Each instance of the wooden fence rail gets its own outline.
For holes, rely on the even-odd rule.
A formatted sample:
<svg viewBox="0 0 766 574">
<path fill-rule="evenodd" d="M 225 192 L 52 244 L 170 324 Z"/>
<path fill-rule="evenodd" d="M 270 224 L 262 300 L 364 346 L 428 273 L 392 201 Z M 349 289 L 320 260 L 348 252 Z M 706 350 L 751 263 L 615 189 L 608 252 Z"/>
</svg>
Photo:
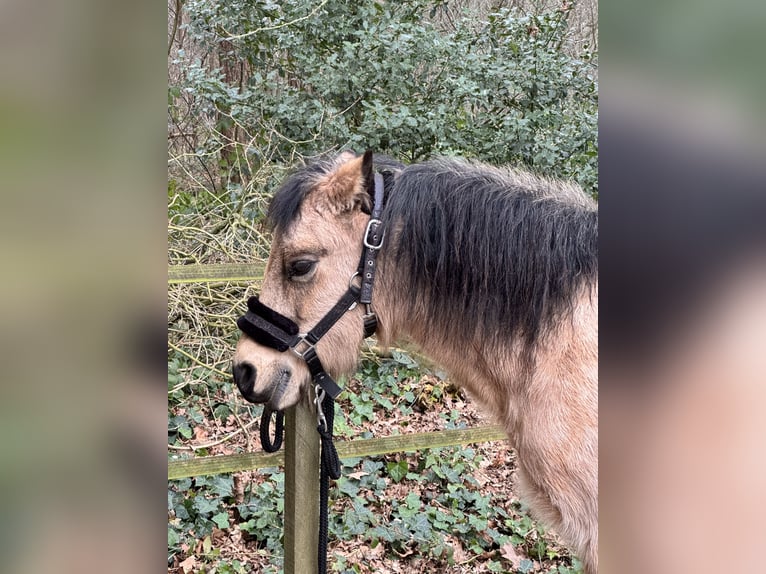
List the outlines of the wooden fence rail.
<svg viewBox="0 0 766 574">
<path fill-rule="evenodd" d="M 173 480 L 196 476 L 220 474 L 285 465 L 285 502 L 284 519 L 285 529 L 284 574 L 317 574 L 318 492 L 319 444 L 315 415 L 308 402 L 304 401 L 286 413 L 284 453 L 247 453 L 200 457 L 168 461 L 168 479 Z M 506 439 L 500 426 L 488 426 L 458 429 L 338 442 L 336 446 L 341 459 L 370 456 L 492 441 Z M 232 282 L 239 283 L 262 282 L 264 264 L 171 265 L 168 269 L 168 284 Z"/>
<path fill-rule="evenodd" d="M 191 283 L 222 282 L 262 282 L 265 265 L 260 263 L 252 264 L 214 264 L 172 265 L 168 266 L 168 284 Z"/>
<path fill-rule="evenodd" d="M 397 435 L 387 437 L 335 442 L 340 459 L 374 456 L 403 452 L 413 452 L 433 448 L 456 446 L 500 440 L 505 440 L 505 434 L 500 426 L 489 425 L 479 427 Z M 285 464 L 284 452 L 274 453 L 259 452 L 209 456 L 168 461 L 168 479 L 173 480 L 204 475 L 212 475 L 280 466 Z"/>
</svg>

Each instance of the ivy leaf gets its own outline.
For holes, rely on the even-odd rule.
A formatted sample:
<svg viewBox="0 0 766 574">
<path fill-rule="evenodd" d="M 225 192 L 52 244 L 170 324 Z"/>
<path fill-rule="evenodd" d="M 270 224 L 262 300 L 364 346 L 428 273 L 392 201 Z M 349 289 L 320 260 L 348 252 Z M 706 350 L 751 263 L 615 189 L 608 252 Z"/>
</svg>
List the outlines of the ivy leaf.
<svg viewBox="0 0 766 574">
<path fill-rule="evenodd" d="M 199 515 L 207 517 L 219 508 L 218 502 L 201 496 L 197 496 L 194 501 L 193 505 L 195 509 Z"/>
<path fill-rule="evenodd" d="M 168 530 L 168 539 L 167 543 L 169 548 L 174 548 L 178 546 L 180 541 L 180 538 L 177 532 L 173 529 L 169 527 Z"/>
<path fill-rule="evenodd" d="M 213 479 L 210 485 L 214 493 L 221 497 L 228 497 L 232 496 L 233 490 L 233 478 L 229 475 L 216 475 Z"/>
<path fill-rule="evenodd" d="M 188 424 L 189 423 L 182 423 L 178 428 L 178 430 L 183 437 L 187 439 L 191 439 L 193 435 L 193 434 L 192 430 Z"/>
<path fill-rule="evenodd" d="M 387 464 L 386 467 L 387 472 L 391 479 L 396 483 L 398 483 L 406 477 L 408 470 L 408 462 L 404 460 L 397 462 L 392 462 Z"/>
<path fill-rule="evenodd" d="M 221 512 L 212 517 L 212 521 L 221 529 L 225 529 L 229 527 L 229 516 L 227 512 Z"/>
<path fill-rule="evenodd" d="M 345 477 L 341 477 L 338 481 L 337 485 L 340 492 L 352 498 L 356 497 L 360 489 L 355 480 L 350 480 Z"/>
</svg>

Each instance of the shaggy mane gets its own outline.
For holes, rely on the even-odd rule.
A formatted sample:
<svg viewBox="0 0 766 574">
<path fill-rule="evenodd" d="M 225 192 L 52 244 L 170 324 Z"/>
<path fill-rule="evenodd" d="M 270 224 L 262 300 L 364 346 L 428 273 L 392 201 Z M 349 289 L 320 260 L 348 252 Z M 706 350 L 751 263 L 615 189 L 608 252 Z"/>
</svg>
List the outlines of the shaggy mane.
<svg viewBox="0 0 766 574">
<path fill-rule="evenodd" d="M 403 298 L 413 316 L 425 302 L 428 324 L 439 333 L 460 333 L 467 341 L 475 334 L 491 338 L 518 335 L 531 346 L 544 329 L 552 326 L 557 318 L 571 309 L 580 287 L 597 279 L 598 218 L 595 203 L 578 188 L 566 183 L 549 181 L 527 173 L 493 168 L 485 165 L 452 159 L 439 159 L 408 167 L 401 172 L 391 193 L 383 218 L 387 229 L 396 229 L 397 233 L 388 233 L 384 247 L 386 266 L 393 265 L 401 276 L 403 292 L 414 294 Z"/>
</svg>

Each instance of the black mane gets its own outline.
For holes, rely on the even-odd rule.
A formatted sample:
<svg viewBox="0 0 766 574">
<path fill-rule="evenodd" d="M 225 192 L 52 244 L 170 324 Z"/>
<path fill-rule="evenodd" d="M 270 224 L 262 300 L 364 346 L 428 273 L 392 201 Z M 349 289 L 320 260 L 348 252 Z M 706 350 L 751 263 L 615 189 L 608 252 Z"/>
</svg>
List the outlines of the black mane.
<svg viewBox="0 0 766 574">
<path fill-rule="evenodd" d="M 440 159 L 408 167 L 401 172 L 390 195 L 383 219 L 387 229 L 397 229 L 399 233 L 389 233 L 383 248 L 388 265 L 394 265 L 403 279 L 403 289 L 412 292 L 410 313 L 415 318 L 425 302 L 426 319 L 438 333 L 460 332 L 467 340 L 475 333 L 491 337 L 519 335 L 530 345 L 536 341 L 542 329 L 552 326 L 555 318 L 571 308 L 575 294 L 582 285 L 597 279 L 598 216 L 595 205 L 581 190 L 567 184 L 550 182 L 527 174 L 501 170 L 460 160 Z M 419 304 L 414 294 L 423 294 Z"/>
</svg>

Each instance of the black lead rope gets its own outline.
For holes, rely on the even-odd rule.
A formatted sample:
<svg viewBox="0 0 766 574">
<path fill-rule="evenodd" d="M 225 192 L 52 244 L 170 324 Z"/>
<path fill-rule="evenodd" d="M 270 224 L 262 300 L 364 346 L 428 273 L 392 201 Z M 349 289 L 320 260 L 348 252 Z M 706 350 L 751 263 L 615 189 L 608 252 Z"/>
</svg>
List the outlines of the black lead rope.
<svg viewBox="0 0 766 574">
<path fill-rule="evenodd" d="M 329 395 L 325 395 L 321 405 L 323 416 L 317 428 L 321 442 L 320 498 L 319 503 L 320 507 L 318 542 L 318 574 L 327 574 L 327 555 L 329 520 L 328 514 L 329 498 L 329 479 L 336 480 L 341 477 L 341 468 L 338 454 L 333 442 L 333 431 L 335 400 Z"/>
<path fill-rule="evenodd" d="M 272 411 L 268 406 L 264 406 L 259 429 L 260 439 L 263 450 L 268 453 L 273 453 L 278 451 L 282 446 L 284 435 L 284 413 L 281 411 Z M 273 413 L 275 416 L 275 432 L 274 441 L 272 442 L 270 436 L 270 430 Z"/>
<path fill-rule="evenodd" d="M 327 552 L 329 528 L 329 487 L 330 479 L 337 480 L 341 475 L 340 461 L 333 440 L 335 400 L 329 395 L 325 394 L 321 404 L 322 416 L 317 428 L 321 443 L 320 464 L 320 478 L 318 550 L 318 568 L 319 574 L 327 574 Z M 264 451 L 270 453 L 277 452 L 281 447 L 284 435 L 284 413 L 280 411 L 274 411 L 264 406 L 260 427 L 260 438 Z M 270 430 L 272 415 L 276 415 L 275 438 L 271 441 Z"/>
</svg>

